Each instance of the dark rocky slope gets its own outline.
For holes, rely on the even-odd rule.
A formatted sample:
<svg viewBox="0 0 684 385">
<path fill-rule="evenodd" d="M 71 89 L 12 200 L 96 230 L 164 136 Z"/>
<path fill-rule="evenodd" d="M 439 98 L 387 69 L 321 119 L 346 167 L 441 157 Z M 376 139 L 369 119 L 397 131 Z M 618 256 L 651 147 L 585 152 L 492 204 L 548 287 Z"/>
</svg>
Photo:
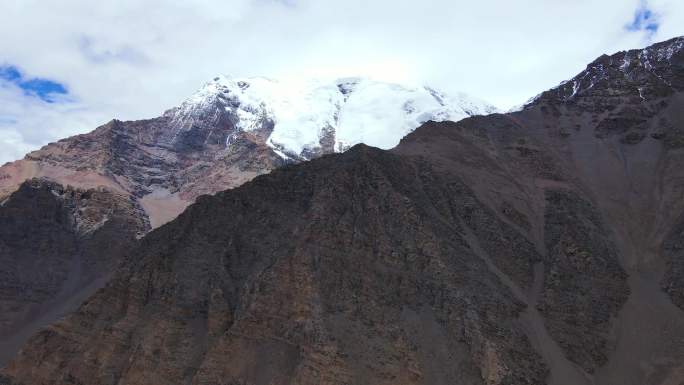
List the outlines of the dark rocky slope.
<svg viewBox="0 0 684 385">
<path fill-rule="evenodd" d="M 412 89 L 373 82 L 368 94 L 368 80 L 351 79 L 329 84 L 325 93 L 290 95 L 286 101 L 301 108 L 286 115 L 288 119 L 299 118 L 311 124 L 301 127 L 290 127 L 292 136 L 319 137 L 318 143 L 309 143 L 301 151 L 293 152 L 272 140 L 278 128 L 287 132 L 287 126 L 274 111 L 280 103 L 269 94 L 269 88 L 258 90 L 265 85 L 274 86 L 274 81 L 255 78 L 248 82 L 216 77 L 179 106 L 154 119 L 125 122 L 114 120 L 89 133 L 64 139 L 27 154 L 24 159 L 0 166 L 0 202 L 16 191 L 25 181 L 37 178 L 83 190 L 99 191 L 97 197 L 104 191 L 135 209 L 126 210 L 131 222 L 145 223 L 144 232 L 174 218 L 199 196 L 234 187 L 286 163 L 298 162 L 346 148 L 340 140 L 351 138 L 335 134 L 342 114 L 354 122 L 368 112 L 351 109 L 343 114 L 342 103 L 357 99 L 382 105 L 384 101 L 406 98 L 405 108 L 397 110 L 414 129 L 418 123 L 415 119 L 458 117 L 489 111 L 489 106 L 461 95 L 455 100 L 428 88 Z M 42 279 L 26 279 L 6 295 L 20 310 L 7 310 L 0 325 L 0 336 L 12 336 L 11 342 L 0 341 L 0 366 L 16 352 L 15 348 L 28 336 L 26 327 L 21 334 L 11 325 L 26 324 L 24 312 L 31 308 L 31 319 L 40 319 L 42 324 L 53 322 L 60 313 L 50 310 L 65 302 L 76 304 L 93 292 L 94 286 L 86 285 L 82 291 L 61 292 L 61 278 L 50 263 L 73 260 L 72 249 L 66 248 L 9 250 L 0 266 L 0 276 L 17 276 L 18 261 L 32 266 L 31 274 L 55 281 L 46 288 Z M 99 205 L 89 205 L 88 216 L 102 218 L 104 229 L 117 224 L 104 225 L 110 218 L 110 208 L 105 199 Z M 89 280 L 94 276 L 103 277 L 109 273 L 110 255 L 105 255 L 84 280 Z M 39 243 L 62 237 L 59 232 L 35 231 L 30 241 Z M 20 208 L 17 204 L 32 205 L 31 200 L 15 197 L 13 213 L 21 215 L 22 210 L 31 211 L 34 207 Z M 77 223 L 79 210 L 66 210 L 60 224 Z M 0 229 L 0 242 L 13 242 L 16 229 Z M 129 235 L 141 229 L 138 225 L 123 230 L 119 248 L 128 243 Z M 385 133 L 398 141 L 407 127 L 392 127 Z M 36 292 L 43 293 L 39 307 L 34 306 L 32 295 Z M 422 109 L 416 110 L 416 99 L 422 96 Z M 31 224 L 28 220 L 21 231 L 31 232 Z M 390 117 L 393 110 L 389 109 L 379 115 Z M 372 92 L 373 87 L 380 87 L 384 92 Z M 107 246 L 111 240 L 106 238 L 101 246 Z M 378 119 L 376 110 L 371 117 Z"/>
<path fill-rule="evenodd" d="M 35 179 L 23 183 L 18 190 L 0 205 L 0 274 L 0 364 L 4 363 L 15 354 L 19 346 L 33 333 L 52 322 L 58 317 L 72 311 L 98 287 L 102 286 L 118 262 L 118 258 L 129 249 L 138 237 L 149 229 L 149 224 L 141 220 L 140 207 L 127 197 L 104 189 L 84 190 L 64 187 L 53 182 Z"/>
<path fill-rule="evenodd" d="M 683 225 L 684 107 L 684 39 L 679 38 L 641 50 L 601 57 L 573 80 L 541 95 L 517 113 L 470 118 L 457 123 L 429 123 L 412 133 L 390 153 L 358 145 L 346 153 L 280 169 L 233 190 L 202 198 L 174 221 L 144 237 L 109 283 L 74 313 L 36 334 L 2 373 L 5 382 L 20 384 L 519 384 L 677 384 L 684 381 L 684 286 Z"/>
<path fill-rule="evenodd" d="M 497 242 L 496 248 L 512 257 L 516 249 L 526 254 L 515 256 L 528 264 L 541 258 L 532 244 L 482 204 L 456 176 L 434 172 L 428 163 L 361 146 L 343 155 L 328 157 L 297 167 L 289 167 L 214 197 L 206 196 L 170 224 L 148 235 L 116 277 L 73 315 L 39 334 L 7 371 L 24 383 L 262 383 L 445 383 L 459 375 L 467 383 L 493 382 L 536 383 L 545 377 L 545 369 L 516 320 L 525 306 L 497 277 L 495 261 L 490 265 L 477 255 L 473 245 L 486 242 L 486 233 L 470 229 L 459 211 L 474 211 L 482 217 L 472 219 L 479 225 L 509 231 L 509 236 Z M 29 376 L 21 361 L 33 360 Z M 520 273 L 521 284 L 531 279 L 527 271 Z"/>
</svg>

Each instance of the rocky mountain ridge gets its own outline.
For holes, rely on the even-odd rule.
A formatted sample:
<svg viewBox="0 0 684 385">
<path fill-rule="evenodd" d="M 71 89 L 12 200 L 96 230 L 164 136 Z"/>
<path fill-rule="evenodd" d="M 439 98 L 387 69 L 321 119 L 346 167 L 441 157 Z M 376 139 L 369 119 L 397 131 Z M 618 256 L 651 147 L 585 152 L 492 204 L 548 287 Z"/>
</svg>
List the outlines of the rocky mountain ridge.
<svg viewBox="0 0 684 385">
<path fill-rule="evenodd" d="M 264 78 L 235 79 L 218 76 L 177 107 L 154 119 L 126 122 L 114 120 L 90 133 L 65 139 L 28 154 L 24 159 L 0 167 L 0 194 L 8 195 L 29 177 L 43 177 L 68 185 L 84 188 L 108 187 L 113 190 L 128 193 L 140 202 L 154 227 L 171 220 L 199 195 L 216 192 L 239 185 L 259 174 L 267 172 L 288 162 L 296 162 L 343 150 L 356 143 L 364 142 L 386 148 L 392 147 L 407 133 L 428 120 L 458 120 L 465 117 L 495 111 L 493 107 L 464 95 L 451 98 L 429 87 L 415 88 L 357 78 L 350 78 L 327 82 L 312 80 L 297 82 L 280 82 Z"/>
<path fill-rule="evenodd" d="M 357 78 L 330 82 L 310 81 L 300 84 L 282 83 L 262 78 L 238 79 L 218 77 L 203 87 L 179 106 L 154 119 L 126 122 L 114 120 L 89 133 L 65 139 L 28 154 L 24 159 L 0 166 L 0 216 L 5 218 L 0 226 L 0 267 L 5 287 L 0 283 L 0 310 L 4 311 L 0 324 L 0 365 L 4 364 L 31 333 L 55 320 L 97 289 L 117 263 L 112 256 L 132 246 L 136 238 L 174 218 L 199 196 L 234 187 L 280 166 L 337 151 L 356 141 L 382 139 L 392 143 L 427 119 L 457 119 L 471 114 L 488 112 L 489 106 L 460 95 L 454 100 L 430 88 L 414 88 Z M 33 212 L 32 199 L 49 208 L 46 213 Z M 97 262 L 98 251 L 92 244 L 97 242 L 105 249 Z M 118 234 L 109 229 L 120 228 L 122 222 L 130 224 Z M 288 146 L 287 138 L 296 140 L 297 147 Z M 81 265 L 84 258 L 92 265 L 87 269 Z"/>
<path fill-rule="evenodd" d="M 35 335 L 1 374 L 7 384 L 448 384 L 676 384 L 684 381 L 684 257 L 684 182 L 684 146 L 679 144 L 684 122 L 684 56 L 680 37 L 649 48 L 600 58 L 572 81 L 545 93 L 518 112 L 473 117 L 456 122 L 429 122 L 403 138 L 397 147 L 387 152 L 359 144 L 343 154 L 328 155 L 297 165 L 287 165 L 231 190 L 200 198 L 176 219 L 147 235 L 127 256 L 108 284 L 73 313 Z M 641 57 L 633 66 L 622 72 L 624 58 Z"/>
<path fill-rule="evenodd" d="M 62 186 L 48 180 L 32 179 L 24 183 L 0 205 L 0 286 L 0 362 L 5 363 L 29 336 L 61 316 L 76 309 L 79 304 L 105 282 L 119 262 L 120 254 L 125 253 L 135 241 L 150 229 L 149 223 L 144 220 L 141 207 L 125 195 L 102 189 L 85 190 Z"/>
</svg>

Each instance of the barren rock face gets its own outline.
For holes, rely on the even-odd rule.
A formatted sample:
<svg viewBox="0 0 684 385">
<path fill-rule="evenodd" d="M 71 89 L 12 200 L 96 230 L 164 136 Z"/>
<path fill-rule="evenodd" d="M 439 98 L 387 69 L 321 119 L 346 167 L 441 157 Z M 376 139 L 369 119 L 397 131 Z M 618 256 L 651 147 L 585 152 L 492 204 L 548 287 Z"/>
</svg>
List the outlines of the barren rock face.
<svg viewBox="0 0 684 385">
<path fill-rule="evenodd" d="M 532 244 L 480 203 L 456 176 L 434 172 L 428 163 L 360 146 L 341 156 L 326 157 L 299 167 L 289 167 L 215 197 L 205 196 L 172 223 L 148 235 L 114 279 L 74 315 L 41 334 L 40 369 L 45 376 L 21 379 L 21 363 L 15 362 L 7 369 L 23 382 L 128 383 L 290 383 L 402 383 L 445 382 L 457 375 L 472 383 L 482 383 L 481 369 L 490 383 L 517 381 L 536 383 L 545 377 L 545 368 L 515 321 L 524 308 L 473 249 L 470 238 L 480 239 L 480 233 L 471 236 L 457 212 L 471 208 L 481 210 L 486 219 L 478 221 L 519 235 L 499 242 L 501 249 L 526 248 L 533 258 L 539 259 Z M 60 349 L 70 354 L 42 354 L 41 349 Z M 23 349 L 22 358 L 34 354 L 31 347 Z M 78 334 L 72 332 L 72 323 L 81 323 Z M 530 357 L 531 361 L 516 361 L 515 355 Z"/>
<path fill-rule="evenodd" d="M 0 167 L 0 199 L 16 190 L 23 181 L 35 177 L 44 177 L 62 184 L 85 188 L 105 187 L 128 194 L 140 202 L 153 228 L 173 219 L 199 196 L 235 187 L 256 176 L 288 163 L 299 162 L 345 149 L 359 142 L 382 144 L 387 148 L 394 146 L 404 135 L 430 119 L 436 120 L 459 119 L 496 110 L 491 106 L 463 95 L 451 98 L 428 87 L 414 88 L 357 78 L 326 82 L 312 80 L 301 84 L 289 84 L 263 78 L 233 79 L 218 77 L 205 85 L 180 105 L 153 119 L 125 122 L 114 120 L 89 133 L 64 139 L 27 154 L 24 159 Z"/>
<path fill-rule="evenodd" d="M 185 204 L 168 207 L 169 212 L 156 212 L 145 207 L 144 213 L 156 227 L 164 222 L 160 218 L 172 219 L 198 196 L 236 186 L 285 162 L 250 133 L 240 134 L 235 138 L 232 146 L 226 148 L 225 137 L 234 129 L 229 121 L 206 122 L 214 131 L 192 132 L 167 143 L 168 132 L 174 130 L 171 117 L 163 116 L 152 120 L 129 122 L 112 121 L 90 133 L 69 138 L 28 154 L 24 160 L 8 164 L 0 168 L 0 175 L 5 175 L 0 181 L 7 195 L 27 177 L 42 177 L 62 183 L 86 188 L 105 187 L 131 195 L 135 200 L 144 202 L 145 198 L 169 201 L 178 200 Z M 217 135 L 222 132 L 223 137 L 220 145 L 208 135 Z"/>
<path fill-rule="evenodd" d="M 10 384 L 554 384 L 676 384 L 684 381 L 684 336 L 682 240 L 684 146 L 677 145 L 684 120 L 683 39 L 675 39 L 646 49 L 602 57 L 571 81 L 541 95 L 518 112 L 470 118 L 456 123 L 426 123 L 389 152 L 358 145 L 343 154 L 329 155 L 302 164 L 286 166 L 236 188 L 200 198 L 178 218 L 145 236 L 125 257 L 110 281 L 70 315 L 35 334 L 1 373 L 0 380 Z"/>
<path fill-rule="evenodd" d="M 63 315 L 73 310 L 98 287 L 103 285 L 104 281 L 136 239 L 149 230 L 149 224 L 143 221 L 142 209 L 127 196 L 102 189 L 84 190 L 63 187 L 53 182 L 35 179 L 26 182 L 0 206 L 0 265 L 2 266 L 0 284 L 0 359 L 5 363 L 31 334 Z"/>
<path fill-rule="evenodd" d="M 398 141 L 408 129 L 416 128 L 420 119 L 462 117 L 481 112 L 486 105 L 462 97 L 452 106 L 444 95 L 422 89 L 407 89 L 397 86 L 353 79 L 344 84 L 349 87 L 341 90 L 335 82 L 306 92 L 285 95 L 282 100 L 257 89 L 259 85 L 276 86 L 272 80 L 256 79 L 250 83 L 217 78 L 180 105 L 153 119 L 128 122 L 114 120 L 88 133 L 61 140 L 28 154 L 26 158 L 0 166 L 0 202 L 11 196 L 12 218 L 0 234 L 0 243 L 14 244 L 17 230 L 13 221 L 25 221 L 21 231 L 32 235 L 28 238 L 20 238 L 37 244 L 22 250 L 8 249 L 0 266 L 0 276 L 8 276 L 7 304 L 0 327 L 0 335 L 13 335 L 10 342 L 3 345 L 0 366 L 13 355 L 20 344 L 37 325 L 18 333 L 13 325 L 25 323 L 27 319 L 42 321 L 30 323 L 41 326 L 53 321 L 63 313 L 50 310 L 62 303 L 72 303 L 70 310 L 96 289 L 93 279 L 107 276 L 114 263 L 113 256 L 130 245 L 132 238 L 173 219 L 200 196 L 232 188 L 284 164 L 300 161 L 339 151 L 342 139 L 363 137 L 369 115 L 377 120 L 378 112 L 358 108 L 358 99 L 379 106 L 402 107 L 401 98 L 411 99 L 413 108 L 388 117 L 403 124 L 396 129 L 387 123 L 389 139 Z M 59 225 L 54 233 L 33 230 L 30 217 L 19 219 L 23 211 L 33 212 L 32 199 L 42 199 L 21 186 L 24 182 L 33 178 L 42 178 L 50 184 L 53 192 L 66 190 L 77 199 L 71 206 L 50 201 L 50 210 L 59 210 Z M 69 267 L 81 238 L 102 233 L 93 229 L 118 228 L 112 214 L 123 202 L 128 206 L 118 219 L 135 224 L 122 229 L 120 237 L 110 232 L 93 242 L 92 269 L 84 276 Z M 72 275 L 81 291 L 62 291 L 65 280 Z M 19 283 L 14 281 L 23 268 L 31 273 Z M 342 115 L 342 102 L 352 103 L 351 110 Z M 304 147 L 296 151 L 286 145 L 293 143 Z M 293 120 L 308 124 L 302 128 L 292 124 Z M 298 105 L 298 111 L 289 111 L 290 105 Z M 300 139 L 314 137 L 313 144 Z M 98 246 L 106 251 L 99 257 Z M 93 199 L 79 199 L 86 194 Z M 344 135 L 343 128 L 353 133 Z"/>
</svg>

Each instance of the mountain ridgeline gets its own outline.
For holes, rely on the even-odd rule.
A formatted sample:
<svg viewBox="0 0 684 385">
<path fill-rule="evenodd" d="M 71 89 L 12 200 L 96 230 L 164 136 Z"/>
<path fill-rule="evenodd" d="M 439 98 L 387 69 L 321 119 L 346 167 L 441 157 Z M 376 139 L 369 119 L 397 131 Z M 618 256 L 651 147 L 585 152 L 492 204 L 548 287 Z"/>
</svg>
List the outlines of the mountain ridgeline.
<svg viewBox="0 0 684 385">
<path fill-rule="evenodd" d="M 286 83 L 263 78 L 235 79 L 217 76 L 180 105 L 153 119 L 125 122 L 114 120 L 89 133 L 57 141 L 0 168 L 0 235 L 0 367 L 6 363 L 31 334 L 69 312 L 101 286 L 119 260 L 117 251 L 131 247 L 140 236 L 174 218 L 198 197 L 234 187 L 282 165 L 299 162 L 329 153 L 342 151 L 361 141 L 387 148 L 395 146 L 403 136 L 427 120 L 457 120 L 470 115 L 491 112 L 493 107 L 461 94 L 450 97 L 430 87 L 410 87 L 358 78 L 348 78 L 327 82 L 312 80 L 299 83 Z M 83 212 L 95 221 L 92 225 L 96 231 L 82 231 Z M 102 251 L 89 247 L 95 254 L 82 256 L 79 250 L 87 244 L 100 246 Z M 122 228 L 116 223 L 136 223 Z"/>
<path fill-rule="evenodd" d="M 325 155 L 300 164 L 287 164 L 233 189 L 201 196 L 175 219 L 120 251 L 119 266 L 109 281 L 74 312 L 34 334 L 0 373 L 0 384 L 190 384 L 194 385 L 341 384 L 679 384 L 684 382 L 684 122 L 684 37 L 642 49 L 601 56 L 573 79 L 534 98 L 519 111 L 423 124 L 389 151 L 358 144 L 343 153 Z M 264 142 L 264 151 L 283 151 Z M 11 196 L 1 209 L 15 201 Z"/>
</svg>

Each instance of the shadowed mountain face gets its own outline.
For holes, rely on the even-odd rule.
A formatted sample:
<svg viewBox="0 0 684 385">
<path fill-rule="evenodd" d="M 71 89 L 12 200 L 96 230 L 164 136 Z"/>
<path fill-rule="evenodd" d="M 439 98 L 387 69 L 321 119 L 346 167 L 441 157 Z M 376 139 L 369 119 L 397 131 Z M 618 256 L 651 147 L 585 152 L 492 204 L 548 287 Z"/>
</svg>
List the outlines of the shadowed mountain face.
<svg viewBox="0 0 684 385">
<path fill-rule="evenodd" d="M 472 192 L 456 177 L 434 172 L 428 163 L 364 147 L 357 147 L 341 156 L 326 157 L 299 167 L 289 167 L 215 197 L 206 196 L 170 224 L 148 235 L 114 280 L 71 317 L 42 334 L 40 346 L 26 348 L 20 358 L 39 353 L 42 364 L 32 372 L 39 377 L 22 377 L 21 358 L 7 369 L 25 383 L 61 383 L 72 377 L 74 383 L 207 383 L 241 381 L 267 384 L 300 381 L 307 383 L 389 383 L 422 381 L 427 374 L 430 381 L 445 382 L 457 375 L 472 383 L 480 383 L 479 363 L 486 363 L 486 377 L 497 382 L 518 378 L 542 379 L 546 371 L 516 321 L 525 305 L 498 280 L 492 268 L 469 245 L 479 237 L 459 215 L 460 209 L 480 214 L 477 223 L 510 232 L 511 236 L 495 246 L 501 251 L 520 250 L 515 258 L 530 262 L 541 259 L 531 242 L 514 236 L 515 230 L 478 202 Z M 535 359 L 515 363 L 516 354 Z M 525 270 L 519 273 L 520 281 L 531 279 Z M 70 323 L 83 322 L 75 331 Z M 53 348 L 69 354 L 53 354 Z"/>
<path fill-rule="evenodd" d="M 101 189 L 83 190 L 63 187 L 57 183 L 36 179 L 22 183 L 19 189 L 0 205 L 0 289 L 0 362 L 5 363 L 15 354 L 21 344 L 32 334 L 61 316 L 73 310 L 97 288 L 103 284 L 117 264 L 121 254 L 128 250 L 137 237 L 149 230 L 149 224 L 141 220 L 141 208 L 126 196 Z"/>
<path fill-rule="evenodd" d="M 10 197 L 6 206 L 0 208 L 0 247 L 0 278 L 8 278 L 1 283 L 0 328 L 0 367 L 16 353 L 19 346 L 38 328 L 54 321 L 67 310 L 73 309 L 100 285 L 120 256 L 131 244 L 134 238 L 174 218 L 199 196 L 231 188 L 280 166 L 343 150 L 362 139 L 395 145 L 408 132 L 429 119 L 456 119 L 491 110 L 490 106 L 462 95 L 452 99 L 430 87 L 412 88 L 355 78 L 326 83 L 296 84 L 297 92 L 292 92 L 289 86 L 264 78 L 238 80 L 219 77 L 208 83 L 180 105 L 153 119 L 125 122 L 114 120 L 89 133 L 64 139 L 28 154 L 26 158 L 0 166 L 0 202 Z M 98 232 L 85 232 L 80 228 L 84 210 L 87 216 L 96 219 Z M 83 247 L 88 248 L 89 271 L 81 269 L 80 254 Z M 24 182 L 35 177 L 42 181 Z"/>
<path fill-rule="evenodd" d="M 428 123 L 403 139 L 397 148 L 387 152 L 360 145 L 343 154 L 326 156 L 303 164 L 283 167 L 233 190 L 202 197 L 175 220 L 142 238 L 107 284 L 69 316 L 35 334 L 0 376 L 5 383 L 32 384 L 678 384 L 684 382 L 684 184 L 680 182 L 684 167 L 684 39 L 679 38 L 641 50 L 601 57 L 573 80 L 544 93 L 516 113 L 471 118 L 455 123 Z"/>
</svg>

